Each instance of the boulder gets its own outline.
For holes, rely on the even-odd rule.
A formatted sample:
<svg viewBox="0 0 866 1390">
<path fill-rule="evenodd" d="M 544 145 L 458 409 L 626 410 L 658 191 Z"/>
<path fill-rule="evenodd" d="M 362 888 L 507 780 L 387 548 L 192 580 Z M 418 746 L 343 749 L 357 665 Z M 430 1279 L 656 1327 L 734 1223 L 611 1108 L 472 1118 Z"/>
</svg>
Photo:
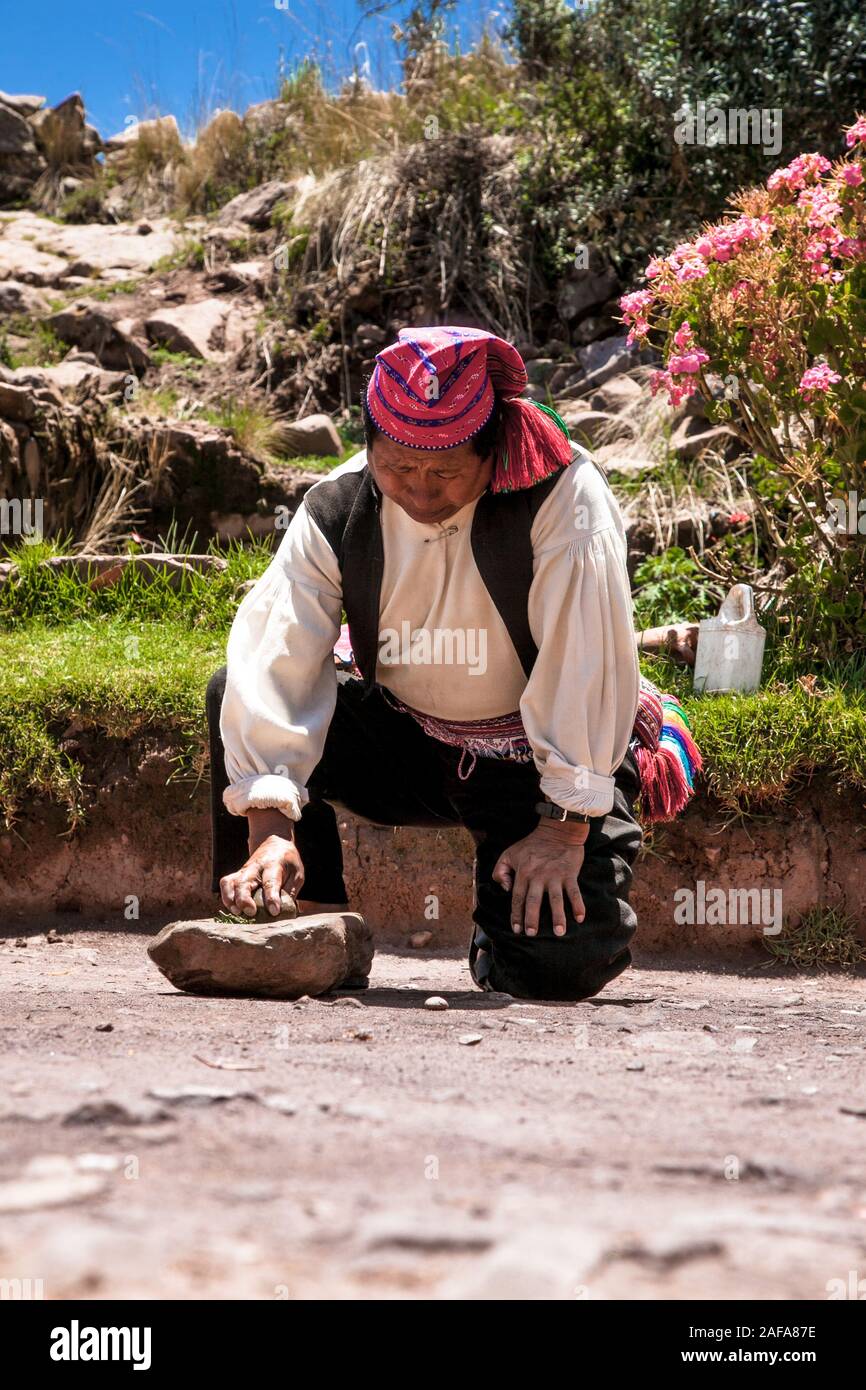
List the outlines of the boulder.
<svg viewBox="0 0 866 1390">
<path fill-rule="evenodd" d="M 174 308 L 160 308 L 145 321 L 145 329 L 150 341 L 176 352 L 181 352 L 206 360 L 220 360 L 225 344 L 225 322 L 228 310 L 226 304 L 215 299 L 208 299 L 189 304 L 184 304 Z"/>
<path fill-rule="evenodd" d="M 33 130 L 27 119 L 23 115 L 7 106 L 0 104 L 0 157 L 18 156 L 18 157 L 35 154 L 36 148 Z"/>
<path fill-rule="evenodd" d="M 263 260 L 241 262 L 234 262 L 226 266 L 221 266 L 208 275 L 204 281 L 205 287 L 211 294 L 239 293 L 251 285 L 260 285 L 266 278 L 269 273 L 269 263 Z"/>
<path fill-rule="evenodd" d="M 277 204 L 290 196 L 294 191 L 294 184 L 276 180 L 271 180 L 237 196 L 224 205 L 220 212 L 217 221 L 222 224 L 242 223 L 256 229 L 264 229 L 270 226 L 272 212 Z"/>
<path fill-rule="evenodd" d="M 186 223 L 186 231 L 169 218 L 153 219 L 151 233 L 139 234 L 138 224 L 59 224 L 28 209 L 21 209 L 8 214 L 3 220 L 3 233 L 0 237 L 0 281 L 7 277 L 32 284 L 53 285 L 73 273 L 72 266 L 84 267 L 104 281 L 130 280 L 137 274 L 146 274 L 160 258 L 173 254 L 183 242 L 184 235 L 196 234 L 200 225 L 192 219 Z"/>
<path fill-rule="evenodd" d="M 330 417 L 325 414 L 314 414 L 289 424 L 281 425 L 280 434 L 280 447 L 285 456 L 340 456 L 342 452 L 342 443 L 336 427 Z"/>
<path fill-rule="evenodd" d="M 225 923 L 215 919 L 176 922 L 165 927 L 148 948 L 148 954 L 162 973 L 178 989 L 198 994 L 238 994 L 274 998 L 298 998 L 304 995 L 319 995 L 342 984 L 361 985 L 367 982 L 373 958 L 373 934 L 361 915 L 349 912 L 319 914 L 268 924 Z"/>
<path fill-rule="evenodd" d="M 16 432 L 12 425 L 0 418 L 0 477 L 7 486 L 10 479 L 19 477 L 21 473 L 21 467 L 20 446 Z M 9 566 L 4 564 L 4 571 L 8 572 Z"/>
<path fill-rule="evenodd" d="M 621 328 L 621 319 L 609 313 L 603 311 L 599 314 L 592 314 L 582 320 L 574 330 L 573 335 L 575 343 L 580 346 L 584 346 L 600 339 L 618 333 Z"/>
<path fill-rule="evenodd" d="M 586 394 L 593 389 L 597 389 L 613 377 L 623 374 L 644 363 L 656 360 L 651 350 L 639 348 L 636 344 L 628 345 L 626 333 L 605 338 L 578 349 L 577 355 L 585 375 L 570 391 L 574 393 Z"/>
<path fill-rule="evenodd" d="M 23 384 L 38 388 L 51 384 L 62 392 L 77 391 L 83 382 L 87 384 L 88 389 L 100 395 L 109 395 L 124 388 L 126 381 L 126 374 L 122 372 L 110 372 L 99 367 L 97 362 L 70 355 L 57 365 L 40 367 L 21 367 L 8 374 L 7 379 L 11 378 L 14 384 Z"/>
<path fill-rule="evenodd" d="M 45 97 L 36 95 L 22 94 L 10 94 L 0 91 L 0 106 L 5 106 L 26 119 L 33 115 L 45 105 Z"/>
<path fill-rule="evenodd" d="M 573 436 L 575 431 L 579 429 L 584 418 L 590 411 L 590 405 L 584 400 L 576 400 L 572 401 L 555 402 L 555 408 Z"/>
<path fill-rule="evenodd" d="M 552 338 L 546 341 L 541 348 L 539 355 L 543 358 L 553 358 L 558 360 L 569 355 L 571 351 L 571 347 L 570 343 L 563 339 Z"/>
<path fill-rule="evenodd" d="M 244 127 L 257 137 L 263 137 L 285 128 L 291 120 L 291 109 L 287 104 L 275 99 L 269 99 L 248 107 L 242 119 Z"/>
<path fill-rule="evenodd" d="M 626 334 L 612 336 L 579 349 L 578 358 L 588 376 L 610 368 L 615 364 L 625 362 L 630 363 L 637 355 L 628 343 Z M 614 376 L 616 372 L 610 371 L 608 376 Z M 622 369 L 617 365 L 617 371 Z"/>
<path fill-rule="evenodd" d="M 575 385 L 584 375 L 583 369 L 573 360 L 559 363 L 547 382 L 547 387 L 554 398 L 561 392 Z"/>
<path fill-rule="evenodd" d="M 699 415 L 686 415 L 675 428 L 670 438 L 670 449 L 680 457 L 686 459 L 695 459 L 707 449 L 713 449 L 720 452 L 727 458 L 735 456 L 742 451 L 742 446 L 734 432 L 725 425 L 709 426 L 705 418 Z"/>
<path fill-rule="evenodd" d="M 40 480 L 42 475 L 42 460 L 38 442 L 33 436 L 25 441 L 21 456 L 30 492 L 33 496 L 38 493 Z"/>
<path fill-rule="evenodd" d="M 559 363 L 550 358 L 538 357 L 527 363 L 526 367 L 528 382 L 532 385 L 545 387 L 551 380 L 559 368 Z"/>
<path fill-rule="evenodd" d="M 0 104 L 0 204 L 17 200 L 25 196 L 46 166 L 45 161 L 37 149 L 31 124 L 20 112 L 5 104 Z"/>
<path fill-rule="evenodd" d="M 591 404 L 594 409 L 616 413 L 633 405 L 643 394 L 643 389 L 638 381 L 627 374 L 621 374 L 610 378 L 594 392 L 591 398 Z"/>
<path fill-rule="evenodd" d="M 571 269 L 560 283 L 556 301 L 557 312 L 565 322 L 579 321 L 603 306 L 617 294 L 620 288 L 619 281 L 616 273 L 596 247 L 589 247 L 586 267 L 577 266 Z"/>
<path fill-rule="evenodd" d="M 126 370 L 141 375 L 151 363 L 148 353 L 137 341 L 119 327 L 102 308 L 85 300 L 79 300 L 47 317 L 46 323 L 62 341 L 94 354 L 99 364 L 107 369 Z"/>
<path fill-rule="evenodd" d="M 48 300 L 37 288 L 14 279 L 0 280 L 0 316 L 40 316 L 48 310 Z"/>
<path fill-rule="evenodd" d="M 113 162 L 110 157 L 124 150 L 131 144 L 138 140 L 140 134 L 157 136 L 167 148 L 170 144 L 183 145 L 175 116 L 169 114 L 149 120 L 132 122 L 123 130 L 116 133 L 105 141 L 103 147 L 108 157 L 107 163 Z"/>
<path fill-rule="evenodd" d="M 19 422 L 27 422 L 34 418 L 36 411 L 33 395 L 26 387 L 17 385 L 0 382 L 0 418 L 7 420 Z"/>
<path fill-rule="evenodd" d="M 118 425 L 126 450 L 136 457 L 138 452 L 152 450 L 167 461 L 163 481 L 152 497 L 152 519 L 155 527 L 169 526 L 173 517 L 182 531 L 185 526 L 202 536 L 245 537 L 250 530 L 257 536 L 274 536 L 279 540 L 286 525 L 307 490 L 322 479 L 321 473 L 303 472 L 294 466 L 270 467 L 242 452 L 231 432 L 200 420 L 158 420 L 125 408 L 119 415 Z"/>
<path fill-rule="evenodd" d="M 624 437 L 631 438 L 634 432 L 627 423 L 614 414 L 601 411 L 590 410 L 575 413 L 569 423 L 569 429 L 573 438 L 579 442 L 591 446 L 603 440 L 608 443 Z"/>
<path fill-rule="evenodd" d="M 616 473 L 625 477 L 634 477 L 658 467 L 658 461 L 638 453 L 631 454 L 622 443 L 610 443 L 593 450 L 594 459 L 602 466 L 606 473 Z"/>
<path fill-rule="evenodd" d="M 83 98 L 76 91 L 51 109 L 43 108 L 37 111 L 29 121 L 38 145 L 44 151 L 49 149 L 62 149 L 64 162 L 72 167 L 81 168 L 92 165 L 96 155 L 103 149 L 102 140 L 95 128 L 86 123 Z"/>
</svg>

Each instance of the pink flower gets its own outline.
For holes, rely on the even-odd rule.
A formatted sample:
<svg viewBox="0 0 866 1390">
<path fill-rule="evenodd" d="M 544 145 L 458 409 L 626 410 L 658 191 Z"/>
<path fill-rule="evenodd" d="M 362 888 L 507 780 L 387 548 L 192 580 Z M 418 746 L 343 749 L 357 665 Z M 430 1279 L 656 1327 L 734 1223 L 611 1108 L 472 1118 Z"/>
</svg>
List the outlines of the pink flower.
<svg viewBox="0 0 866 1390">
<path fill-rule="evenodd" d="M 849 163 L 844 166 L 840 172 L 840 177 L 849 187 L 857 187 L 863 183 L 863 172 L 860 164 L 856 163 Z"/>
<path fill-rule="evenodd" d="M 671 375 L 692 374 L 699 372 L 701 366 L 710 360 L 708 354 L 701 349 L 696 348 L 682 355 L 675 355 L 670 358 L 668 364 L 668 369 Z"/>
<path fill-rule="evenodd" d="M 705 262 L 726 263 L 746 245 L 760 243 L 772 233 L 772 219 L 766 216 L 757 218 L 744 215 L 732 221 L 707 228 L 695 241 L 693 245 L 685 244 L 675 249 L 670 258 L 672 262 L 684 267 L 694 265 L 696 257 Z M 701 278 L 691 272 L 686 278 Z"/>
<path fill-rule="evenodd" d="M 669 404 L 675 408 L 679 406 L 683 400 L 695 393 L 697 388 L 695 383 L 689 380 L 682 382 L 675 382 L 668 371 L 656 371 L 650 381 L 650 387 L 653 395 L 657 394 L 658 390 L 664 388 L 667 392 Z"/>
<path fill-rule="evenodd" d="M 849 149 L 859 142 L 866 142 L 866 117 L 860 116 L 856 121 L 846 132 L 846 143 Z"/>
<path fill-rule="evenodd" d="M 684 321 L 673 336 L 673 341 L 676 347 L 681 350 L 689 348 L 693 341 L 693 330 L 688 322 Z"/>
<path fill-rule="evenodd" d="M 678 269 L 675 277 L 678 283 L 685 283 L 704 278 L 708 272 L 707 266 L 699 261 L 689 261 Z"/>
<path fill-rule="evenodd" d="M 806 259 L 812 262 L 817 262 L 827 255 L 834 255 L 838 253 L 839 246 L 844 239 L 839 231 L 832 227 L 823 227 L 809 238 L 805 253 Z"/>
<path fill-rule="evenodd" d="M 626 314 L 633 314 L 637 311 L 644 309 L 654 302 L 653 292 L 649 290 L 640 290 L 622 296 L 619 302 L 621 307 Z"/>
<path fill-rule="evenodd" d="M 649 322 L 645 312 L 655 301 L 655 296 L 651 290 L 640 290 L 623 296 L 619 301 L 623 314 L 623 322 L 631 326 L 627 341 L 630 346 L 637 339 L 646 337 L 650 330 Z"/>
<path fill-rule="evenodd" d="M 841 380 L 840 374 L 834 371 L 825 363 L 818 363 L 806 370 L 800 380 L 798 388 L 805 401 L 811 400 L 816 392 L 826 393 L 832 385 Z"/>
<path fill-rule="evenodd" d="M 799 194 L 797 200 L 798 205 L 808 210 L 808 223 L 810 227 L 818 227 L 831 226 L 842 212 L 842 208 L 838 201 L 822 187 L 816 187 L 802 190 Z"/>
<path fill-rule="evenodd" d="M 818 153 L 810 153 L 797 156 L 789 165 L 774 172 L 767 181 L 767 187 L 772 191 L 782 187 L 793 192 L 803 188 L 808 180 L 815 180 L 832 167 L 830 161 Z"/>
</svg>

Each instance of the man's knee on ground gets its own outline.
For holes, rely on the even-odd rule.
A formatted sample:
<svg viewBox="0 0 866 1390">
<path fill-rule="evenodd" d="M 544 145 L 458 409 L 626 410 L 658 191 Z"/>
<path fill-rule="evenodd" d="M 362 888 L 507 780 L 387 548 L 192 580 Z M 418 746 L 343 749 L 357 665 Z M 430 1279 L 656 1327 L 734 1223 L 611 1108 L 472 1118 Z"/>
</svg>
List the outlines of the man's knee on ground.
<svg viewBox="0 0 866 1390">
<path fill-rule="evenodd" d="M 588 955 L 581 942 L 571 947 L 568 939 L 514 936 L 513 941 L 499 942 L 494 946 L 490 983 L 494 989 L 502 990 L 517 997 L 543 1000 L 576 1001 L 594 996 L 609 982 L 625 970 L 631 962 L 631 953 L 625 946 L 609 955 Z"/>
</svg>

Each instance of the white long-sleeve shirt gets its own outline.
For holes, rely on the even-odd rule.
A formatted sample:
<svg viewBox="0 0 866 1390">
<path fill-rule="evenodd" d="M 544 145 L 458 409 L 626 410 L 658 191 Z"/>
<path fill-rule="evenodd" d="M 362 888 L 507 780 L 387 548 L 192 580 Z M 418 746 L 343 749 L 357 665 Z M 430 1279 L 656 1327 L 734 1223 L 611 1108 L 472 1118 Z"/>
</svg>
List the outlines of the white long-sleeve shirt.
<svg viewBox="0 0 866 1390">
<path fill-rule="evenodd" d="M 475 500 L 443 524 L 414 522 L 393 500 L 382 498 L 383 568 L 376 681 L 413 709 L 450 721 L 485 719 L 520 711 L 540 776 L 542 795 L 562 807 L 591 815 L 607 814 L 613 803 L 613 774 L 626 752 L 637 710 L 639 678 L 623 521 L 605 478 L 585 451 L 575 446 L 575 459 L 539 508 L 532 526 L 533 570 L 527 617 L 539 653 L 528 681 L 502 619 L 476 567 L 470 546 Z M 342 605 L 341 575 L 336 557 L 302 501 L 270 565 L 239 607 L 228 639 L 228 672 L 221 722 L 229 784 L 223 800 L 233 814 L 274 806 L 297 820 L 308 797 L 306 783 L 320 759 L 336 699 L 337 681 L 332 652 L 340 632 Z M 335 471 L 361 470 L 367 463 L 363 451 Z"/>
</svg>

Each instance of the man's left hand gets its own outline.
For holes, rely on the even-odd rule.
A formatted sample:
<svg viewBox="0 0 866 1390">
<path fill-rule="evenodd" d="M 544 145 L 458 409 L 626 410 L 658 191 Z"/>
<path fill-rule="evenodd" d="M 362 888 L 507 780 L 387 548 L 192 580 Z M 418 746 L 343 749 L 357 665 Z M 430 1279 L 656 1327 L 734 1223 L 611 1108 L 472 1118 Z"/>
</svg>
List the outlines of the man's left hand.
<svg viewBox="0 0 866 1390">
<path fill-rule="evenodd" d="M 554 934 L 561 937 L 566 934 L 566 915 L 564 899 L 567 894 L 577 921 L 583 922 L 586 913 L 577 882 L 584 857 L 584 844 L 589 832 L 588 825 L 572 822 L 550 822 L 541 824 L 527 836 L 505 850 L 500 856 L 491 877 L 504 888 L 512 891 L 512 927 L 516 934 L 525 930 L 527 936 L 537 936 L 541 906 L 546 892 L 550 903 Z"/>
</svg>

